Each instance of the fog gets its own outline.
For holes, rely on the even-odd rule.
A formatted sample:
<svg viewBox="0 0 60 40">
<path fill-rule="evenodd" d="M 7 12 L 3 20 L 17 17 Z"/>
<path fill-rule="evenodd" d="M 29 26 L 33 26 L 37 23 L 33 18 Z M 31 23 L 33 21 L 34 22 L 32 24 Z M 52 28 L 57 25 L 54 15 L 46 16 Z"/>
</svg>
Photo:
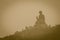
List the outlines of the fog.
<svg viewBox="0 0 60 40">
<path fill-rule="evenodd" d="M 60 2 L 59 4 L 60 1 L 59 0 L 55 1 L 56 0 L 51 1 L 51 0 L 50 1 L 46 0 L 47 1 L 43 0 L 44 1 L 38 0 L 33 1 L 35 0 L 31 1 L 32 0 L 27 1 L 29 0 L 23 1 L 25 0 L 15 1 L 9 1 L 9 2 L 6 0 L 6 2 L 3 1 L 0 3 L 4 3 L 0 5 L 3 5 L 1 11 L 3 13 L 0 13 L 1 15 L 1 20 L 0 24 L 1 22 L 0 29 L 0 37 L 1 37 L 12 34 L 17 31 L 20 31 L 26 27 L 24 26 L 33 26 L 36 20 L 36 16 L 40 15 L 39 14 L 40 9 L 42 11 L 43 11 L 44 16 L 45 14 L 45 20 L 48 25 L 50 25 L 54 26 L 56 24 L 60 24 L 60 17 L 59 19 L 60 15 Z M 9 4 L 6 3 L 7 1 L 8 3 Z"/>
</svg>

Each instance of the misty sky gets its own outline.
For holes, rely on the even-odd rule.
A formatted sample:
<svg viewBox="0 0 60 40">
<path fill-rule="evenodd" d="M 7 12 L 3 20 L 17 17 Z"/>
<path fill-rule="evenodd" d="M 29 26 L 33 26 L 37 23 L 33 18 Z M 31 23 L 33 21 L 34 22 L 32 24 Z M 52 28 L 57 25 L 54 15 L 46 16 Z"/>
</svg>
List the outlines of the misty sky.
<svg viewBox="0 0 60 40">
<path fill-rule="evenodd" d="M 1 16 L 0 14 L 1 19 L 0 22 L 1 20 L 0 25 L 0 37 L 1 37 L 12 34 L 18 30 L 19 31 L 21 31 L 23 27 L 23 30 L 25 26 L 33 26 L 36 20 L 36 16 L 40 15 L 39 14 L 39 12 L 40 10 L 44 12 L 43 13 L 45 16 L 45 20 L 48 25 L 50 25 L 54 26 L 56 24 L 60 24 L 60 17 L 59 19 L 60 15 L 60 1 L 58 0 L 57 1 L 53 0 L 54 1 L 50 0 L 32 0 L 34 1 L 30 0 L 24 0 L 26 1 L 22 0 L 18 1 L 19 0 L 14 1 L 10 0 L 5 0 L 7 1 L 2 1 L 0 2 L 1 4 L 1 14 L 0 12 Z"/>
</svg>

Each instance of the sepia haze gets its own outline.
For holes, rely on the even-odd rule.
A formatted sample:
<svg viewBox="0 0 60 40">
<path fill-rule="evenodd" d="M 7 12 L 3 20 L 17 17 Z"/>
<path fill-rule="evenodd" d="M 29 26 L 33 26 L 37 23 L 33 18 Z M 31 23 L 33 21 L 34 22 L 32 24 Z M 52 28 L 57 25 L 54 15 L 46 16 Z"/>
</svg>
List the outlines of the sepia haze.
<svg viewBox="0 0 60 40">
<path fill-rule="evenodd" d="M 27 1 L 21 0 L 23 1 L 19 0 L 21 1 L 16 1 L 11 3 L 10 1 L 10 4 L 5 4 L 5 5 L 2 10 L 1 17 L 1 23 L 0 27 L 1 25 L 0 30 L 0 37 L 4 37 L 4 36 L 12 34 L 16 32 L 17 31 L 22 31 L 22 29 L 25 29 L 25 26 L 33 26 L 36 20 L 36 18 L 39 14 L 40 9 L 41 10 L 45 16 L 45 20 L 47 24 L 53 26 L 57 24 L 60 24 L 60 17 L 59 19 L 60 15 L 59 17 L 60 13 L 60 2 L 59 4 L 60 1 L 59 0 L 55 1 L 51 1 L 45 0 L 47 1 L 42 1 L 40 0 L 41 1 L 37 0 L 33 1 L 35 0 L 32 1 L 28 0 L 30 1 L 25 0 Z M 3 1 L 1 2 L 3 3 Z M 7 0 L 6 2 L 8 2 Z M 4 4 L 2 4 L 2 5 L 3 5 Z M 5 6 L 6 6 L 6 7 L 5 8 Z"/>
</svg>

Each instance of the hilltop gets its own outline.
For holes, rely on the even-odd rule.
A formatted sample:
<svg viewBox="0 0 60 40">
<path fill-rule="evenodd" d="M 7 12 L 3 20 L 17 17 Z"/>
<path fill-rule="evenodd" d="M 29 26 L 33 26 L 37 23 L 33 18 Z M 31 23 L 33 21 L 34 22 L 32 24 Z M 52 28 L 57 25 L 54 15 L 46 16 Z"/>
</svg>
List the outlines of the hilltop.
<svg viewBox="0 0 60 40">
<path fill-rule="evenodd" d="M 6 36 L 7 37 L 1 38 L 1 40 L 56 40 L 56 39 L 59 39 L 59 37 L 58 38 L 56 38 L 57 35 L 57 33 L 60 33 L 60 30 L 59 29 L 60 29 L 60 25 L 57 25 L 55 27 L 52 27 L 52 28 L 49 25 L 46 24 L 46 22 L 45 22 L 45 16 L 44 16 L 42 11 L 39 11 L 39 16 L 35 18 L 38 20 L 35 22 L 35 25 L 33 27 L 31 26 L 25 28 L 26 29 L 20 32 L 17 31 L 17 32 L 15 32 L 15 34 L 9 36 Z M 55 35 L 53 35 L 54 33 Z M 58 34 L 59 36 L 60 34 Z M 53 38 L 56 38 L 56 39 Z M 59 32 L 58 31 L 59 31 Z M 55 36 L 55 37 L 54 36 Z"/>
</svg>

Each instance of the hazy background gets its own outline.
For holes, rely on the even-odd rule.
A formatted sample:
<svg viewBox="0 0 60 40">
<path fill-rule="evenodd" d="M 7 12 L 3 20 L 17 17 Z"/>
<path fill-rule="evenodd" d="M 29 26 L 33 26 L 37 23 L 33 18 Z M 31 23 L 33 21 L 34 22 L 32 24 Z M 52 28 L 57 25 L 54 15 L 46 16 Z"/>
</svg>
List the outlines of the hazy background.
<svg viewBox="0 0 60 40">
<path fill-rule="evenodd" d="M 58 0 L 0 0 L 0 12 L 1 10 L 0 15 L 0 37 L 4 37 L 4 36 L 12 34 L 18 30 L 18 31 L 22 31 L 20 30 L 24 29 L 25 26 L 30 26 L 28 25 L 33 26 L 36 20 L 36 16 L 40 15 L 39 14 L 38 12 L 41 10 L 42 10 L 44 15 L 45 15 L 46 20 L 45 20 L 48 25 L 50 25 L 54 26 L 56 24 L 60 24 L 60 1 Z"/>
</svg>

